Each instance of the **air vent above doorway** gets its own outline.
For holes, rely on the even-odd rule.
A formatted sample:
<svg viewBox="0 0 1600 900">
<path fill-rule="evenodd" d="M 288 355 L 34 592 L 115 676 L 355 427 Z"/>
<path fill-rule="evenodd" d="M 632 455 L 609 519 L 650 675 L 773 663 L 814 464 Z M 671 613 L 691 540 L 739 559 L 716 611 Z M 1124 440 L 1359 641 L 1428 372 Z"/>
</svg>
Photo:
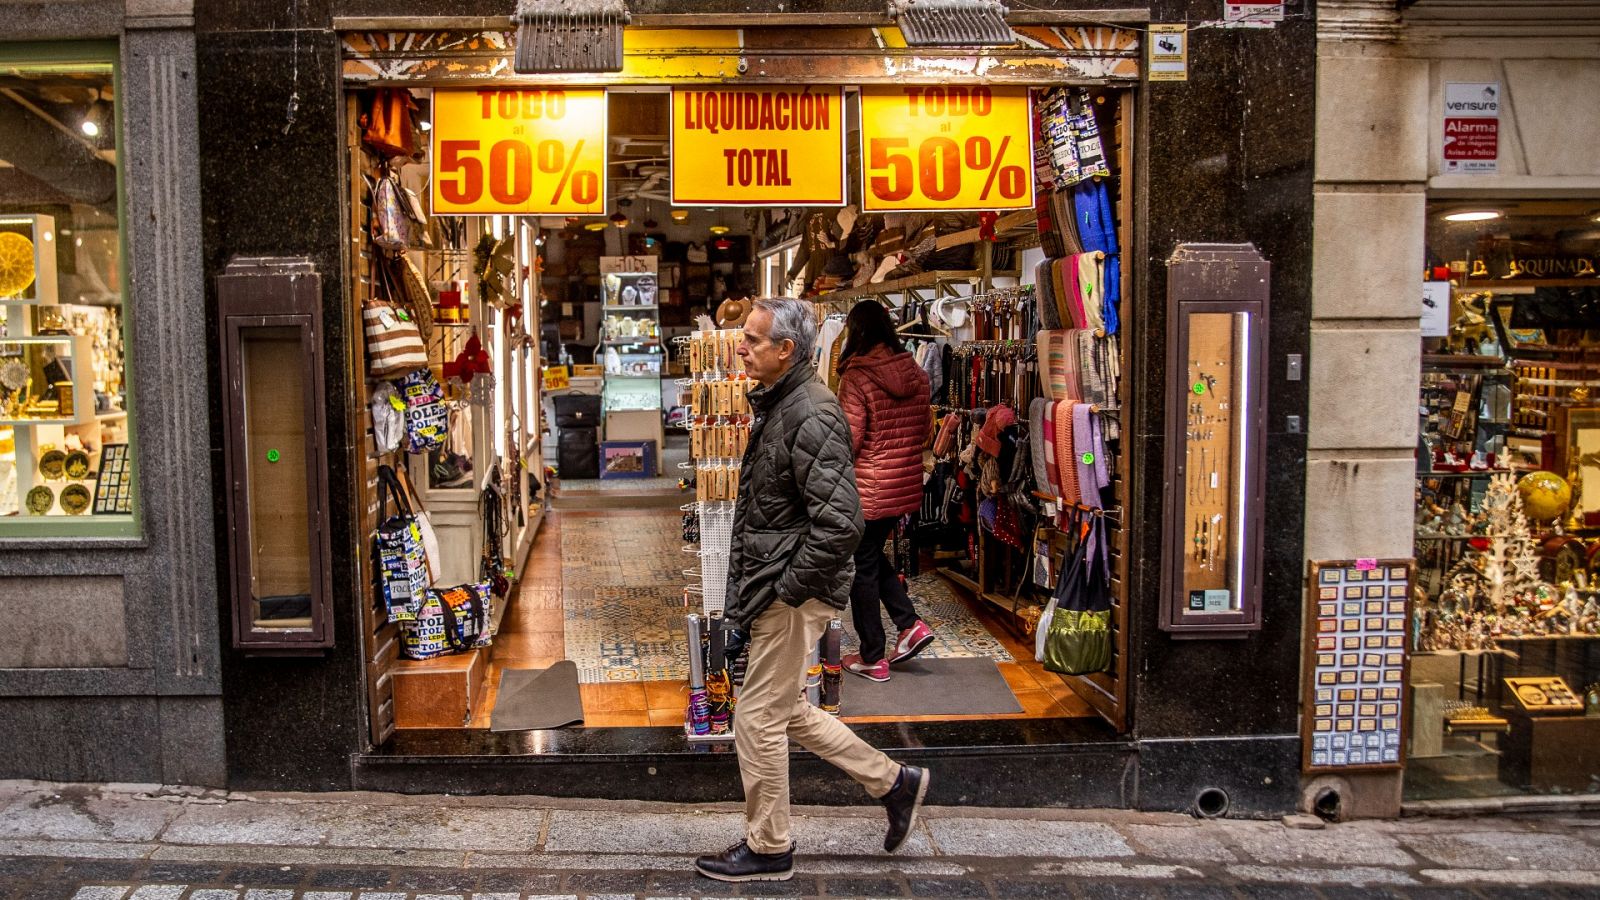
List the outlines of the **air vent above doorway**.
<svg viewBox="0 0 1600 900">
<path fill-rule="evenodd" d="M 909 46 L 1006 46 L 1016 43 L 1016 38 L 1005 20 L 1008 9 L 996 0 L 891 0 L 889 12 L 895 19 Z"/>
<path fill-rule="evenodd" d="M 623 29 L 630 17 L 624 0 L 519 0 L 512 20 L 517 29 L 513 68 L 519 74 L 567 72 L 614 72 L 623 69 Z"/>
</svg>

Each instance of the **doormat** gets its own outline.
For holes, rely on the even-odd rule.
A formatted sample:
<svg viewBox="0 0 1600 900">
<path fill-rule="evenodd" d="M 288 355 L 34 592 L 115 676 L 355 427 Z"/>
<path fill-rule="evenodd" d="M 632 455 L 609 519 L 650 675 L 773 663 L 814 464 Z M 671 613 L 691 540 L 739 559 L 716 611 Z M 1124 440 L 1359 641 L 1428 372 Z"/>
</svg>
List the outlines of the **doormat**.
<svg viewBox="0 0 1600 900">
<path fill-rule="evenodd" d="M 582 722 L 584 714 L 578 682 L 578 667 L 570 661 L 560 661 L 545 669 L 503 669 L 495 704 L 491 712 L 491 732 L 549 729 Z"/>
<path fill-rule="evenodd" d="M 928 659 L 920 655 L 915 660 L 893 667 L 889 682 L 879 683 L 845 673 L 841 690 L 841 716 L 937 716 L 1014 714 L 1024 712 L 992 658 Z"/>
<path fill-rule="evenodd" d="M 580 683 L 616 683 L 688 679 L 684 586 L 691 580 L 683 573 L 697 568 L 698 558 L 683 551 L 681 515 L 677 511 L 564 517 L 560 521 L 564 635 L 567 658 L 577 664 Z M 917 659 L 986 658 L 1001 662 L 1014 660 L 1007 650 L 939 576 L 929 572 L 911 580 L 909 588 L 919 613 L 936 637 Z M 847 609 L 839 614 L 845 624 L 844 653 L 856 652 L 857 643 Z M 891 642 L 896 634 L 894 626 L 885 619 L 885 632 Z"/>
</svg>

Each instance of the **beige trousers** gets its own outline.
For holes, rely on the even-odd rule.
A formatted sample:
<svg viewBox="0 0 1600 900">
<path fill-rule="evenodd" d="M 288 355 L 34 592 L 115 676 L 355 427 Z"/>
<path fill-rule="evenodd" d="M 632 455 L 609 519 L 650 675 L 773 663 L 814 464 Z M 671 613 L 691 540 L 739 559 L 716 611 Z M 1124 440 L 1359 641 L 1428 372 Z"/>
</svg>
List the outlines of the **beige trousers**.
<svg viewBox="0 0 1600 900">
<path fill-rule="evenodd" d="M 758 853 L 783 853 L 791 847 L 789 803 L 789 739 L 844 771 L 877 799 L 891 791 L 901 766 L 857 737 L 846 725 L 807 701 L 804 691 L 807 658 L 838 611 L 813 598 L 798 608 L 777 600 L 752 624 L 745 681 L 737 699 L 734 733 L 746 802 L 747 844 Z"/>
</svg>

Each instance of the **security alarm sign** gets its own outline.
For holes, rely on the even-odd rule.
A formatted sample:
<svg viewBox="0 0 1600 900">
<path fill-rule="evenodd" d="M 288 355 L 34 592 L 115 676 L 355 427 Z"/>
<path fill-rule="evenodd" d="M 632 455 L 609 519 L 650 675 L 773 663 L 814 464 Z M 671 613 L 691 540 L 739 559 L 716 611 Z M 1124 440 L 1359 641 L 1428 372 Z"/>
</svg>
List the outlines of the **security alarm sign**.
<svg viewBox="0 0 1600 900">
<path fill-rule="evenodd" d="M 1498 172 L 1498 131 L 1501 94 L 1501 83 L 1452 83 L 1444 85 L 1444 101 L 1442 167 L 1444 174 L 1492 174 Z"/>
<path fill-rule="evenodd" d="M 593 214 L 605 212 L 607 101 L 604 89 L 510 89 L 436 90 L 433 101 L 432 212 L 442 215 L 483 214 Z"/>
<path fill-rule="evenodd" d="M 841 88 L 787 86 L 770 88 L 675 88 L 672 93 L 671 194 L 675 206 L 839 206 L 845 204 L 843 94 Z"/>
<path fill-rule="evenodd" d="M 1031 111 L 1028 89 L 971 85 L 906 85 L 889 87 L 863 87 L 860 93 L 861 119 L 863 211 L 1007 210 L 1032 208 L 1034 195 Z"/>
</svg>

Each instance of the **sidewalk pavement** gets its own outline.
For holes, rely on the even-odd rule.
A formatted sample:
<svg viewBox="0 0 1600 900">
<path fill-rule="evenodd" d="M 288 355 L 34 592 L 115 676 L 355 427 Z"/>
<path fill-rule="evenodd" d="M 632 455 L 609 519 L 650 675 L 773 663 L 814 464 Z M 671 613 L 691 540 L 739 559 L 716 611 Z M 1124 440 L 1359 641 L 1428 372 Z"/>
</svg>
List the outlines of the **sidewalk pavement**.
<svg viewBox="0 0 1600 900">
<path fill-rule="evenodd" d="M 1278 821 L 1198 820 L 1184 816 L 1112 810 L 927 809 L 906 847 L 892 858 L 881 853 L 883 814 L 877 807 L 796 808 L 797 873 L 791 882 L 728 885 L 701 879 L 692 870 L 693 856 L 719 850 L 743 836 L 738 807 L 563 800 L 523 797 L 404 796 L 380 794 L 249 794 L 144 785 L 76 785 L 0 781 L 0 899 L 9 900 L 518 900 L 535 898 L 797 896 L 857 897 L 1224 898 L 1600 898 L 1600 813 L 1579 811 L 1480 818 L 1414 818 L 1301 828 Z"/>
</svg>

